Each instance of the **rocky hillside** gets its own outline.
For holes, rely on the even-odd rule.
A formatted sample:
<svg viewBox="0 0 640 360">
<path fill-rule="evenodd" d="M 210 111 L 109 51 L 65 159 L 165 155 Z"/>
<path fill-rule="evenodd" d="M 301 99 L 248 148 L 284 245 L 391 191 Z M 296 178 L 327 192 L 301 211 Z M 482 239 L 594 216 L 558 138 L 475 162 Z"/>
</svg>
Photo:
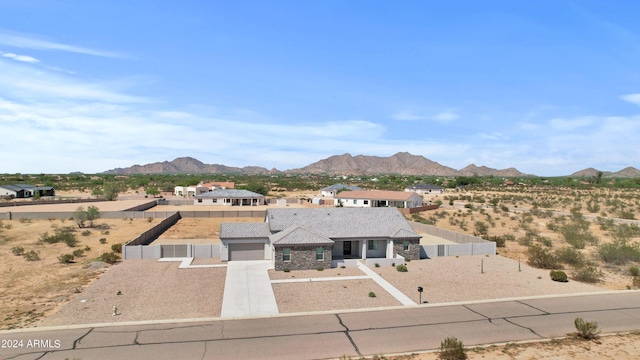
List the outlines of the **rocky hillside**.
<svg viewBox="0 0 640 360">
<path fill-rule="evenodd" d="M 405 152 L 401 152 L 389 157 L 368 156 L 362 155 L 353 156 L 348 153 L 341 155 L 332 156 L 302 168 L 289 170 L 286 172 L 295 173 L 328 174 L 351 175 L 371 175 L 388 173 L 392 173 L 404 175 L 425 175 L 448 176 L 456 176 L 460 175 L 471 176 L 475 175 L 482 176 L 520 176 L 524 174 L 514 168 L 502 170 L 498 170 L 482 166 L 470 165 L 459 171 L 453 168 L 445 166 L 421 156 L 412 154 Z"/>
<path fill-rule="evenodd" d="M 266 174 L 277 170 L 274 169 L 271 171 L 261 167 L 253 166 L 244 167 L 244 168 L 233 167 L 217 164 L 205 164 L 198 160 L 190 157 L 180 157 L 170 162 L 166 161 L 153 163 L 144 165 L 136 165 L 126 168 L 117 168 L 103 172 L 106 174 L 140 174 L 163 173 L 207 173 L 211 174 L 220 173 L 234 173 L 257 174 Z"/>
<path fill-rule="evenodd" d="M 602 171 L 602 178 L 636 178 L 640 177 L 640 172 L 637 168 L 631 167 L 627 167 L 617 172 L 612 172 Z M 568 176 L 572 177 L 585 178 L 597 177 L 599 170 L 592 168 L 588 168 L 576 172 Z"/>
</svg>

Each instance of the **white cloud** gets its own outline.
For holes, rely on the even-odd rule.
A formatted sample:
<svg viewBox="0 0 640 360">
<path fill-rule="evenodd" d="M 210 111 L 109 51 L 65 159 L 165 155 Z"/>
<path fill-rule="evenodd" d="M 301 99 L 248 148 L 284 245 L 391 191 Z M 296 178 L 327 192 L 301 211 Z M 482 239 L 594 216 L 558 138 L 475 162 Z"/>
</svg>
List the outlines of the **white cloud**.
<svg viewBox="0 0 640 360">
<path fill-rule="evenodd" d="M 37 63 L 40 61 L 39 60 L 30 56 L 23 55 L 19 55 L 12 53 L 8 53 L 0 51 L 0 55 L 4 57 L 12 59 L 16 61 L 24 62 L 29 63 Z"/>
<path fill-rule="evenodd" d="M 638 94 L 630 94 L 621 96 L 621 99 L 625 101 L 629 102 L 636 105 L 640 105 L 640 93 L 636 93 Z"/>
<path fill-rule="evenodd" d="M 393 114 L 392 117 L 394 120 L 405 121 L 411 121 L 428 120 L 442 122 L 449 122 L 458 119 L 460 116 L 455 112 L 450 110 L 446 110 L 432 115 L 419 115 L 411 113 L 412 112 L 403 111 Z"/>
<path fill-rule="evenodd" d="M 586 127 L 594 123 L 594 119 L 589 117 L 580 117 L 582 118 L 569 119 L 555 118 L 550 120 L 549 124 L 552 129 L 560 131 L 573 131 L 580 128 Z"/>
<path fill-rule="evenodd" d="M 0 44 L 19 48 L 23 48 L 36 50 L 59 51 L 76 53 L 101 57 L 122 58 L 126 56 L 118 53 L 100 50 L 86 48 L 78 46 L 70 45 L 57 42 L 39 39 L 36 36 L 19 34 L 6 32 L 0 32 Z"/>
</svg>

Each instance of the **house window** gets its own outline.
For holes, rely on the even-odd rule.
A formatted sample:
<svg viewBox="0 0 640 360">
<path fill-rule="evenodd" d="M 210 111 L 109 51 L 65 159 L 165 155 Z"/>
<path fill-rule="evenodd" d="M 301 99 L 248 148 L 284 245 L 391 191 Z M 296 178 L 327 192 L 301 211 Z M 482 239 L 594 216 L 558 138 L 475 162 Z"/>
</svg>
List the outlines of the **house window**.
<svg viewBox="0 0 640 360">
<path fill-rule="evenodd" d="M 197 199 L 198 204 L 199 203 L 202 203 L 202 199 Z"/>
<path fill-rule="evenodd" d="M 319 261 L 324 261 L 324 249 L 322 247 L 318 247 L 317 249 L 316 247 L 316 260 Z"/>
<path fill-rule="evenodd" d="M 227 199 L 229 198 L 223 200 L 225 201 L 223 202 L 227 203 L 231 203 L 231 199 Z"/>
<path fill-rule="evenodd" d="M 410 242 L 408 241 L 404 241 L 403 245 L 403 249 L 404 251 L 408 251 L 409 250 L 409 246 Z"/>
<path fill-rule="evenodd" d="M 372 240 L 368 240 L 368 250 L 377 250 L 379 249 L 379 245 L 378 241 Z"/>
<path fill-rule="evenodd" d="M 369 203 L 369 201 L 367 200 L 363 200 L 364 205 L 368 205 Z"/>
<path fill-rule="evenodd" d="M 357 200 L 353 200 L 353 204 L 357 204 Z"/>
<path fill-rule="evenodd" d="M 283 261 L 286 262 L 290 262 L 291 260 L 291 249 L 289 248 L 284 248 L 283 251 Z"/>
<path fill-rule="evenodd" d="M 214 203 L 217 203 L 217 199 L 213 198 L 215 199 L 212 199 L 213 204 Z"/>
</svg>

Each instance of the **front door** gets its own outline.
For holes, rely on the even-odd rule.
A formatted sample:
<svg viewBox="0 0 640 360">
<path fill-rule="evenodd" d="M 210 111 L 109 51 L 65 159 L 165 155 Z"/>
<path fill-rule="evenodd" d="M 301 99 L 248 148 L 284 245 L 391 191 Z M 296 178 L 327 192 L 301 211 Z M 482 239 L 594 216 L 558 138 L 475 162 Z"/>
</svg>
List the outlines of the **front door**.
<svg viewBox="0 0 640 360">
<path fill-rule="evenodd" d="M 351 241 L 344 241 L 343 244 L 343 255 L 346 256 L 350 256 L 351 254 Z"/>
</svg>

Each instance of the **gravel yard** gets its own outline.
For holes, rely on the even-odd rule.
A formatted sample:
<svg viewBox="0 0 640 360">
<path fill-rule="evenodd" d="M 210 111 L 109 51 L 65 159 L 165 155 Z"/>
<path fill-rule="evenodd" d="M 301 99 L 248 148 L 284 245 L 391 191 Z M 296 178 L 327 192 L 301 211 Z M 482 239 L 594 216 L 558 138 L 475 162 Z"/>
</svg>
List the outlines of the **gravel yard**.
<svg viewBox="0 0 640 360">
<path fill-rule="evenodd" d="M 421 285 L 424 289 L 422 298 L 430 303 L 436 303 L 544 295 L 602 291 L 607 289 L 571 280 L 567 283 L 554 282 L 550 279 L 549 270 L 543 270 L 530 267 L 524 262 L 520 263 L 522 271 L 518 271 L 518 261 L 499 256 L 480 256 L 440 257 L 432 259 L 416 260 L 406 263 L 409 272 L 400 273 L 393 267 L 373 268 L 377 273 L 403 293 L 413 299 L 418 295 L 417 287 Z M 481 273 L 481 261 L 484 261 L 484 274 Z"/>
<path fill-rule="evenodd" d="M 226 273 L 226 268 L 178 269 L 179 262 L 159 262 L 155 260 L 128 260 L 113 266 L 90 286 L 77 295 L 54 315 L 39 322 L 36 326 L 44 326 L 167 319 L 220 317 Z M 112 310 L 114 303 L 117 307 L 119 315 L 113 317 Z"/>
<path fill-rule="evenodd" d="M 138 200 L 129 200 L 107 201 L 79 203 L 55 204 L 46 204 L 22 206 L 16 206 L 0 208 L 0 212 L 24 213 L 33 212 L 65 212 L 74 211 L 81 206 L 85 208 L 92 205 L 98 207 L 100 211 L 122 211 L 152 201 L 152 199 L 142 199 Z M 154 209 L 148 211 L 155 211 L 155 207 Z"/>
<path fill-rule="evenodd" d="M 314 278 L 329 277 L 352 276 L 360 276 L 365 275 L 362 271 L 357 268 L 333 268 L 331 269 L 324 269 L 323 271 L 313 270 L 295 270 L 288 272 L 281 271 L 269 270 L 269 275 L 271 280 L 286 279 L 297 279 Z"/>
<path fill-rule="evenodd" d="M 382 307 L 391 306 L 400 306 L 401 304 L 371 279 L 353 280 L 317 282 L 272 284 L 280 313 L 320 311 Z M 369 297 L 369 292 L 374 292 L 377 297 Z"/>
</svg>

